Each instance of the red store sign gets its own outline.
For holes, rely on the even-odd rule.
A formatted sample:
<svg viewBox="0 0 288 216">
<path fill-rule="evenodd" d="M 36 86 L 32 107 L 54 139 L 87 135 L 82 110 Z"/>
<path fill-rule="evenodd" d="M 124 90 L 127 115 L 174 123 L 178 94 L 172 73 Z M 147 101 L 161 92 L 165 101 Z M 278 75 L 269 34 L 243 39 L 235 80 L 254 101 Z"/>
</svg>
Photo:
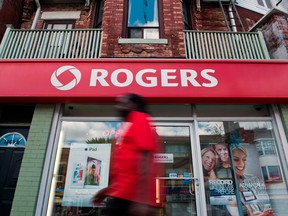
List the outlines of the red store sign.
<svg viewBox="0 0 288 216">
<path fill-rule="evenodd" d="M 232 103 L 242 102 L 265 103 L 283 103 L 288 101 L 288 61 L 268 60 L 179 60 L 127 59 L 98 59 L 93 61 L 87 60 L 38 60 L 26 61 L 4 60 L 0 61 L 0 102 L 99 102 L 113 102 L 115 97 L 121 93 L 132 92 L 140 94 L 148 98 L 150 102 L 166 102 L 172 103 L 176 102 L 197 103 L 219 103 L 223 102 Z"/>
</svg>

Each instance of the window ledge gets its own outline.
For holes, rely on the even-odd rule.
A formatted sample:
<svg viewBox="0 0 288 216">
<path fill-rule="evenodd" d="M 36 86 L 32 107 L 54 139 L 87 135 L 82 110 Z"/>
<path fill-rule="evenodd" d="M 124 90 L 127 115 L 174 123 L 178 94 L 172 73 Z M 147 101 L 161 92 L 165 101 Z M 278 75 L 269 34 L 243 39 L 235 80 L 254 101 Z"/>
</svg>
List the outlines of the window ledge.
<svg viewBox="0 0 288 216">
<path fill-rule="evenodd" d="M 168 39 L 150 39 L 128 38 L 119 38 L 118 40 L 118 44 L 168 44 Z"/>
</svg>

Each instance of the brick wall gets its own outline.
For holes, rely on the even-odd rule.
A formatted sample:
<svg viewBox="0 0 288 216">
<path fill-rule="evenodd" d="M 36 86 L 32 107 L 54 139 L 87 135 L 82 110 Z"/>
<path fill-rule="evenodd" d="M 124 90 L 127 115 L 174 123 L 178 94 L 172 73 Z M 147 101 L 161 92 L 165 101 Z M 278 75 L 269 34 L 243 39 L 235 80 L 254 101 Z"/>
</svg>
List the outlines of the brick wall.
<svg viewBox="0 0 288 216">
<path fill-rule="evenodd" d="M 15 28 L 20 28 L 21 23 L 22 9 L 22 1 L 20 0 L 15 0 L 11 1 L 7 0 L 4 0 L 0 1 L 0 43 L 4 34 L 6 29 L 6 25 L 9 24 L 13 24 L 11 25 Z"/>
<path fill-rule="evenodd" d="M 228 31 L 223 14 L 222 13 L 220 6 L 218 2 L 214 2 L 212 3 L 202 3 L 201 6 L 201 11 L 196 11 L 194 8 L 194 15 L 193 20 L 194 18 L 195 29 L 199 30 L 220 31 Z M 236 7 L 245 31 L 248 31 L 250 27 L 252 27 L 263 15 L 257 13 L 243 8 L 237 7 Z M 243 31 L 240 25 L 240 23 L 234 11 L 234 16 L 237 29 L 237 31 Z M 223 6 L 225 12 L 226 18 L 228 22 L 228 25 L 230 25 L 229 21 L 228 10 L 228 6 Z"/>
<path fill-rule="evenodd" d="M 193 20 L 195 25 L 195 29 L 198 30 L 220 31 L 225 31 L 229 30 L 227 29 L 225 21 L 221 11 L 221 9 L 218 3 L 202 3 L 201 6 L 201 11 L 196 11 L 194 7 L 194 13 Z"/>
<path fill-rule="evenodd" d="M 95 1 L 92 1 L 89 8 L 85 7 L 84 3 L 82 4 L 55 4 L 41 5 L 41 11 L 40 16 L 37 22 L 36 29 L 41 29 L 43 28 L 44 20 L 41 19 L 41 15 L 43 12 L 56 11 L 81 11 L 80 19 L 76 20 L 75 24 L 75 28 L 78 29 L 85 29 L 90 28 L 92 27 L 93 13 L 95 5 Z M 34 17 L 35 17 L 36 7 L 32 7 L 31 2 L 30 0 L 26 0 L 25 5 L 26 10 L 25 8 L 23 15 L 23 22 L 21 28 L 26 29 L 30 29 L 32 25 Z M 31 9 L 34 8 L 34 10 Z"/>
<path fill-rule="evenodd" d="M 185 58 L 184 37 L 184 27 L 182 9 L 182 0 L 163 0 L 162 8 L 159 9 L 163 12 L 163 25 L 161 26 L 163 29 L 163 34 L 161 38 L 169 40 L 167 44 L 152 44 L 140 43 L 136 44 L 126 43 L 119 44 L 117 40 L 123 36 L 124 4 L 125 0 L 105 0 L 104 5 L 104 11 L 102 25 L 103 31 L 102 50 L 101 57 L 106 58 L 139 57 L 144 58 L 148 57 L 163 58 Z M 197 11 L 195 3 L 192 3 L 194 29 L 198 30 L 221 31 L 227 31 L 226 24 L 219 5 L 218 3 L 205 3 L 201 4 L 201 11 Z M 86 28 L 92 28 L 92 24 L 95 10 L 95 1 L 91 1 L 90 7 L 86 8 L 84 4 L 59 4 L 41 5 L 41 12 L 48 11 L 81 11 L 81 16 L 79 20 L 76 20 L 75 28 L 81 29 Z M 22 28 L 31 28 L 35 13 L 31 14 L 28 9 L 29 4 L 31 8 L 31 0 L 25 0 L 26 10 L 27 14 L 25 20 L 22 25 Z M 250 21 L 253 25 L 253 19 L 258 17 L 253 17 L 253 11 L 249 14 L 247 11 L 243 11 L 243 15 L 245 12 L 245 17 L 249 17 Z M 36 29 L 42 29 L 44 21 L 39 18 Z"/>
<path fill-rule="evenodd" d="M 119 44 L 117 39 L 122 37 L 122 31 L 124 7 L 124 0 L 106 0 L 104 3 L 104 11 L 102 25 L 103 30 L 104 30 L 102 46 L 102 58 L 109 57 L 155 57 L 168 58 L 172 57 L 181 58 L 185 58 L 184 39 L 183 31 L 184 27 L 182 13 L 182 4 L 180 0 L 176 1 L 172 0 L 163 0 L 163 18 L 164 34 L 162 38 L 168 39 L 168 44 Z M 92 28 L 92 25 L 95 7 L 95 2 L 91 1 L 90 8 L 87 9 L 84 5 L 78 4 L 67 4 L 63 5 L 59 4 L 41 5 L 41 13 L 45 11 L 81 11 L 81 16 L 79 20 L 76 20 L 75 28 L 81 29 L 86 28 Z M 22 25 L 22 29 L 30 29 L 32 25 L 35 14 L 36 8 L 34 8 L 34 11 L 31 15 L 31 0 L 25 0 L 25 18 Z M 43 27 L 44 20 L 39 19 L 37 23 L 36 29 L 42 29 Z"/>
<path fill-rule="evenodd" d="M 259 20 L 264 16 L 255 12 L 253 12 L 247 9 L 241 7 L 237 7 L 237 12 L 238 10 L 239 15 L 241 18 L 242 23 L 244 27 L 245 31 L 247 31 Z"/>
<path fill-rule="evenodd" d="M 285 15 L 283 14 L 277 13 L 272 15 L 269 19 L 261 28 L 261 30 L 263 34 L 270 56 L 273 59 L 288 59 L 288 23 Z"/>
<path fill-rule="evenodd" d="M 43 172 L 44 160 L 45 160 L 46 152 L 51 126 L 54 109 L 54 105 L 44 104 L 42 105 L 37 105 L 35 109 L 34 115 L 32 121 L 23 159 L 18 179 L 16 191 L 14 196 L 13 205 L 11 211 L 11 216 L 29 215 L 31 216 L 35 214 L 36 205 L 38 196 L 42 172 Z"/>
<path fill-rule="evenodd" d="M 183 31 L 184 27 L 182 13 L 182 4 L 180 0 L 177 1 L 173 0 L 163 0 L 163 18 L 164 34 L 162 38 L 168 39 L 168 44 L 125 44 L 118 44 L 118 38 L 122 37 L 123 16 L 124 8 L 124 0 L 106 0 L 104 4 L 103 27 L 104 32 L 102 50 L 102 57 L 159 57 L 164 58 L 168 57 L 181 58 L 185 58 L 184 41 L 184 36 Z"/>
</svg>

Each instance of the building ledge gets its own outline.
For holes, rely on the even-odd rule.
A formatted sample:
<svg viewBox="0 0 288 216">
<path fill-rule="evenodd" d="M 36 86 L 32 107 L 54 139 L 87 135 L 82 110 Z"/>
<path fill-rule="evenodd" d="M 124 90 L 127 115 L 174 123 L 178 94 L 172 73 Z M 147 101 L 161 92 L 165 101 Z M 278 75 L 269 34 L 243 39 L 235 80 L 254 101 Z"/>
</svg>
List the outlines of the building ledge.
<svg viewBox="0 0 288 216">
<path fill-rule="evenodd" d="M 168 44 L 168 39 L 149 39 L 133 38 L 119 38 L 118 40 L 118 44 Z"/>
</svg>

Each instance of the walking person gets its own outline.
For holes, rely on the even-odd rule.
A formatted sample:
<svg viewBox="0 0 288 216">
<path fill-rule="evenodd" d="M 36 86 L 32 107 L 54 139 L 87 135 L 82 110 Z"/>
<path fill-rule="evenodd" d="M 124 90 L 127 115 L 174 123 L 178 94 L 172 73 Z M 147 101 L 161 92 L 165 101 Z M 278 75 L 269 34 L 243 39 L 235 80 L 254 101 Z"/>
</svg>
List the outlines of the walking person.
<svg viewBox="0 0 288 216">
<path fill-rule="evenodd" d="M 155 201 L 155 165 L 153 162 L 153 156 L 157 151 L 157 141 L 156 134 L 151 126 L 150 117 L 147 112 L 145 103 L 143 98 L 136 94 L 128 93 L 117 98 L 117 110 L 124 121 L 120 138 L 115 145 L 115 150 L 112 154 L 111 168 L 110 173 L 110 183 L 108 187 L 98 192 L 93 198 L 92 202 L 96 203 L 100 202 L 107 196 L 107 201 L 105 211 L 105 215 L 110 216 L 152 216 L 154 211 Z"/>
</svg>

